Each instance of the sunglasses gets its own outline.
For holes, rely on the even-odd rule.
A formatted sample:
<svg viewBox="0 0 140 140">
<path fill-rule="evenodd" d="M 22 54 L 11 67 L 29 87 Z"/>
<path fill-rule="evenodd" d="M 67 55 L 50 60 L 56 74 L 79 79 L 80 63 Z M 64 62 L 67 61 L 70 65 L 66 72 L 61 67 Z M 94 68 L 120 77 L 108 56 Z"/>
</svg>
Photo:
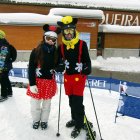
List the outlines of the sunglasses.
<svg viewBox="0 0 140 140">
<path fill-rule="evenodd" d="M 47 41 L 52 40 L 52 42 L 56 42 L 56 38 L 48 36 L 45 36 L 46 40 L 49 40 Z"/>
<path fill-rule="evenodd" d="M 74 34 L 75 30 L 73 28 L 69 28 L 64 30 L 64 34 L 67 34 L 65 35 L 70 34 Z"/>
</svg>

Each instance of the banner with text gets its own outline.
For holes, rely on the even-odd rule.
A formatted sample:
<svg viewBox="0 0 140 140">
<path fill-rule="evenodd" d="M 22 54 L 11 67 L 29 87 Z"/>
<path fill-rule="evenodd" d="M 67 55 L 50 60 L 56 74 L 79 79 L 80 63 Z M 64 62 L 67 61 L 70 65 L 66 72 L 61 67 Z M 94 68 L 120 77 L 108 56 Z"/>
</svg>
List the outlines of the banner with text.
<svg viewBox="0 0 140 140">
<path fill-rule="evenodd" d="M 140 83 L 135 83 L 127 81 L 124 81 L 112 78 L 111 77 L 109 78 L 100 77 L 88 76 L 88 79 L 86 79 L 90 82 L 86 82 L 86 86 L 88 87 L 89 86 L 88 83 L 89 83 L 91 88 L 93 88 L 106 89 L 111 91 L 111 90 L 119 92 L 119 88 L 120 84 L 123 84 L 125 82 L 127 86 L 127 94 L 130 95 L 138 97 L 140 97 Z M 10 76 L 24 78 L 28 78 L 28 69 L 26 68 L 13 68 L 9 73 Z M 56 80 L 59 84 L 60 80 L 61 77 L 62 79 L 62 75 L 58 74 L 56 74 Z"/>
</svg>

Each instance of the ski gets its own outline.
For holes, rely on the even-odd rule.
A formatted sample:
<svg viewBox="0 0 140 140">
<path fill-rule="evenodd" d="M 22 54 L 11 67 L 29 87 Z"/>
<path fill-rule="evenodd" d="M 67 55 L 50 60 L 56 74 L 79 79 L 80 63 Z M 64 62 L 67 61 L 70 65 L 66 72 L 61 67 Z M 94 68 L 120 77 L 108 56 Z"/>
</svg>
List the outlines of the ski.
<svg viewBox="0 0 140 140">
<path fill-rule="evenodd" d="M 93 129 L 93 124 L 87 120 L 86 114 L 84 117 L 84 128 L 86 131 L 86 137 L 87 135 L 86 140 L 96 140 L 96 133 Z"/>
</svg>

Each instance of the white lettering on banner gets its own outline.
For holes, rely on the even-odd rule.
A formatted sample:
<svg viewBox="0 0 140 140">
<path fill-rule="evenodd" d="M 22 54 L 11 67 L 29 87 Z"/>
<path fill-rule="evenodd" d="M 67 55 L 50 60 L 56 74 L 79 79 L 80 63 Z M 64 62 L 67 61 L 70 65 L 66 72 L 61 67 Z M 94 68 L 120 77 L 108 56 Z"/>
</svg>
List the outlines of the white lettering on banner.
<svg viewBox="0 0 140 140">
<path fill-rule="evenodd" d="M 138 15 L 134 15 L 128 14 L 130 15 L 120 14 L 112 14 L 106 13 L 104 16 L 102 21 L 101 24 L 108 24 L 115 25 L 130 26 L 139 26 L 140 22 L 139 16 Z"/>
<path fill-rule="evenodd" d="M 12 70 L 10 70 L 9 73 L 10 76 L 14 76 L 14 71 Z"/>
<path fill-rule="evenodd" d="M 90 87 L 94 87 L 105 88 L 106 86 L 107 81 L 103 80 L 89 79 L 87 82 L 86 80 L 86 85 L 88 88 L 88 81 L 89 81 Z M 58 73 L 56 76 L 55 74 L 55 78 L 58 84 L 59 82 L 60 84 L 60 78 L 62 78 L 62 83 L 63 81 L 64 83 L 63 79 L 64 80 L 62 75 L 61 77 Z"/>
<path fill-rule="evenodd" d="M 27 78 L 28 74 L 27 69 L 22 69 L 22 76 L 23 78 Z"/>
<path fill-rule="evenodd" d="M 98 80 L 94 79 L 92 80 L 88 80 L 90 85 L 90 87 L 100 87 L 105 88 L 106 86 L 106 81 L 102 80 Z M 86 86 L 88 86 L 88 82 L 86 82 Z"/>
</svg>

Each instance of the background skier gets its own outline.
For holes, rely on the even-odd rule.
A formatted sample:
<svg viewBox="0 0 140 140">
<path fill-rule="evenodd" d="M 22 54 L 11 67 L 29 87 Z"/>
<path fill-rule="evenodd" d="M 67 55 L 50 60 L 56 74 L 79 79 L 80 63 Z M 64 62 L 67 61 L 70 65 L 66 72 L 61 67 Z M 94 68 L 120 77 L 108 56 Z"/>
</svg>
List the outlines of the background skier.
<svg viewBox="0 0 140 140">
<path fill-rule="evenodd" d="M 0 77 L 1 89 L 1 93 L 0 102 L 5 101 L 7 98 L 12 96 L 13 92 L 12 93 L 12 88 L 9 78 L 9 72 L 12 68 L 12 63 L 16 60 L 17 54 L 17 52 L 15 48 L 7 41 L 5 37 L 6 37 L 6 35 L 4 31 L 0 30 Z"/>
</svg>

